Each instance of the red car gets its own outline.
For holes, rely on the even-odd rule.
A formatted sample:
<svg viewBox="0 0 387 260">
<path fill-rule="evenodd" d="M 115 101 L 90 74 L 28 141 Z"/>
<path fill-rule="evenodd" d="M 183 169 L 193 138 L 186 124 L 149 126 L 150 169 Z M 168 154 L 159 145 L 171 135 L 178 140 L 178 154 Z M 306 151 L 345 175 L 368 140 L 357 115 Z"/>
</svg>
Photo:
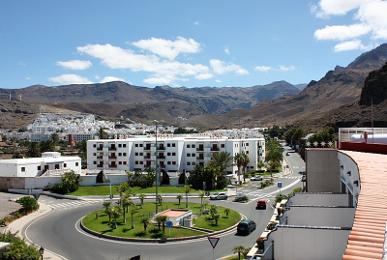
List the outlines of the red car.
<svg viewBox="0 0 387 260">
<path fill-rule="evenodd" d="M 267 204 L 266 200 L 261 199 L 259 200 L 258 200 L 256 205 L 256 209 L 262 209 L 266 210 L 266 204 Z"/>
</svg>

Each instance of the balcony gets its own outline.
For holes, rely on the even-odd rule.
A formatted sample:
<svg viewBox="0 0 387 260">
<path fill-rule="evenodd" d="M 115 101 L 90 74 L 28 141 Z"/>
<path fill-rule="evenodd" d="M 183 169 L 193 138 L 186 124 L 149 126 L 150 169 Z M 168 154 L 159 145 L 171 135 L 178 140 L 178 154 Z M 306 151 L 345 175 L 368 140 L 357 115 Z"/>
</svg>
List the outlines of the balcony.
<svg viewBox="0 0 387 260">
<path fill-rule="evenodd" d="M 110 159 L 116 159 L 118 158 L 114 155 L 110 155 L 109 158 Z"/>
<path fill-rule="evenodd" d="M 147 159 L 151 159 L 151 156 L 149 155 L 144 155 L 144 157 L 142 158 Z"/>
<path fill-rule="evenodd" d="M 220 151 L 220 148 L 218 147 L 211 147 L 211 151 L 214 152 Z"/>
<path fill-rule="evenodd" d="M 102 168 L 104 164 L 102 163 L 98 164 L 97 165 L 98 168 Z"/>
<path fill-rule="evenodd" d="M 113 164 L 109 165 L 109 168 L 117 168 L 117 165 L 116 164 Z"/>
<path fill-rule="evenodd" d="M 158 154 L 157 159 L 165 159 L 166 158 L 165 155 L 159 155 Z"/>
<path fill-rule="evenodd" d="M 158 145 L 157 150 L 165 150 L 167 148 L 164 146 L 159 146 Z"/>
<path fill-rule="evenodd" d="M 150 145 L 148 146 L 144 146 L 144 151 L 150 151 L 151 150 L 151 146 Z"/>
<path fill-rule="evenodd" d="M 118 150 L 116 149 L 118 148 L 114 146 L 110 146 L 109 149 L 109 150 L 114 151 Z"/>
<path fill-rule="evenodd" d="M 205 151 L 204 150 L 204 147 L 200 146 L 202 147 L 198 146 L 200 147 L 196 148 L 196 151 L 201 152 Z"/>
<path fill-rule="evenodd" d="M 98 148 L 97 146 L 97 151 L 102 151 L 103 150 L 103 146 L 99 146 Z"/>
<path fill-rule="evenodd" d="M 96 159 L 102 160 L 104 158 L 102 157 L 104 156 L 100 155 L 96 157 L 98 158 Z"/>
<path fill-rule="evenodd" d="M 387 154 L 387 128 L 339 128 L 339 149 L 344 150 L 358 151 L 363 152 L 376 153 Z"/>
<path fill-rule="evenodd" d="M 195 158 L 198 160 L 204 160 L 204 157 L 202 156 L 200 156 Z"/>
</svg>

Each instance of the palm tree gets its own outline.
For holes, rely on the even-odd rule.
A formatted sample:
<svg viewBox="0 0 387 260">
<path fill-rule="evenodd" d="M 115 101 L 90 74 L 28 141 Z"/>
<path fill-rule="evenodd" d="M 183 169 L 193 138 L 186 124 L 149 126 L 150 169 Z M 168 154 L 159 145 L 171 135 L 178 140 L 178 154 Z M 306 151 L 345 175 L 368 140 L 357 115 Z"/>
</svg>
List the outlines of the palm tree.
<svg viewBox="0 0 387 260">
<path fill-rule="evenodd" d="M 148 227 L 149 221 L 149 219 L 145 217 L 143 217 L 141 221 L 143 223 L 144 231 L 145 233 L 147 228 Z"/>
<path fill-rule="evenodd" d="M 110 208 L 111 210 L 111 215 L 114 221 L 114 229 L 118 228 L 117 227 L 117 219 L 120 217 L 121 213 L 121 208 L 118 206 L 114 206 Z"/>
<path fill-rule="evenodd" d="M 219 153 L 214 153 L 212 157 L 212 164 L 218 168 L 220 173 L 221 174 L 225 174 L 227 168 L 231 166 L 233 162 L 232 156 L 229 153 L 225 152 L 217 152 Z"/>
<path fill-rule="evenodd" d="M 158 225 L 158 229 L 161 230 L 161 223 L 163 226 L 163 233 L 165 230 L 165 223 L 167 219 L 167 217 L 163 215 L 158 215 L 155 219 Z"/>
<path fill-rule="evenodd" d="M 178 199 L 178 203 L 180 207 L 181 201 L 181 199 L 184 197 L 180 194 L 178 194 L 176 198 Z"/>
<path fill-rule="evenodd" d="M 111 202 L 107 201 L 104 201 L 103 203 L 104 211 L 109 218 L 109 225 L 111 221 L 111 219 L 110 210 L 109 210 L 111 206 Z"/>
<path fill-rule="evenodd" d="M 229 216 L 230 210 L 229 208 L 225 208 L 224 212 L 227 218 Z"/>
<path fill-rule="evenodd" d="M 126 191 L 128 191 L 129 187 L 128 183 L 127 182 L 123 182 L 125 183 L 121 183 L 117 188 L 118 193 L 119 191 L 120 201 L 121 207 L 122 205 L 122 200 L 125 195 Z"/>
<path fill-rule="evenodd" d="M 161 207 L 162 203 L 162 199 L 163 200 L 161 195 L 159 194 L 157 197 L 157 202 Z"/>
<path fill-rule="evenodd" d="M 215 214 L 213 217 L 213 218 L 215 222 L 216 227 L 218 225 L 218 221 L 220 217 L 220 215 L 219 214 Z"/>
<path fill-rule="evenodd" d="M 244 159 L 242 153 L 237 153 L 234 158 L 234 160 L 238 169 L 238 183 L 237 185 L 241 184 L 240 183 L 240 178 L 241 170 L 243 166 L 243 161 Z"/>
<path fill-rule="evenodd" d="M 112 207 L 110 206 L 106 208 L 105 207 L 105 212 L 108 217 L 108 223 L 111 224 L 112 214 Z"/>
<path fill-rule="evenodd" d="M 124 223 L 126 224 L 126 214 L 128 211 L 129 205 L 130 207 L 133 203 L 130 197 L 128 196 L 124 196 L 121 200 L 121 204 L 123 212 Z"/>
<path fill-rule="evenodd" d="M 239 246 L 234 247 L 233 249 L 233 253 L 234 253 L 238 254 L 238 258 L 239 260 L 241 259 L 241 255 L 243 255 L 245 253 L 246 249 L 244 246 L 239 245 Z"/>
<path fill-rule="evenodd" d="M 250 162 L 250 160 L 246 152 L 242 152 L 242 155 L 243 159 L 242 157 L 243 161 L 242 159 L 243 174 L 244 182 L 246 182 L 245 177 L 246 179 L 246 171 L 247 167 Z"/>
<path fill-rule="evenodd" d="M 205 192 L 204 191 L 200 191 L 199 194 L 201 206 L 200 208 L 200 212 L 202 212 L 203 206 L 203 201 L 205 194 Z"/>
<path fill-rule="evenodd" d="M 145 196 L 145 194 L 141 193 L 140 195 L 139 193 L 139 198 L 141 203 L 141 207 L 143 207 Z"/>
</svg>

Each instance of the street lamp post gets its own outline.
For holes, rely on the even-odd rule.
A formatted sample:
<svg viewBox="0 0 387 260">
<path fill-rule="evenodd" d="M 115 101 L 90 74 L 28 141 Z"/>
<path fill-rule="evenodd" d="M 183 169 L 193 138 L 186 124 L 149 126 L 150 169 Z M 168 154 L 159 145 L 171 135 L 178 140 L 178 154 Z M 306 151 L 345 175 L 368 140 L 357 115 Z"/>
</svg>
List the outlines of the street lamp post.
<svg viewBox="0 0 387 260">
<path fill-rule="evenodd" d="M 155 210 L 156 208 L 156 215 L 158 212 L 158 191 L 159 175 L 158 158 L 158 125 L 158 121 L 154 120 L 154 121 L 156 124 L 156 130 L 155 137 L 156 145 L 155 143 L 156 148 L 155 151 L 156 157 L 155 161 L 156 167 L 155 171 L 156 173 L 156 195 L 155 199 L 156 203 Z"/>
</svg>

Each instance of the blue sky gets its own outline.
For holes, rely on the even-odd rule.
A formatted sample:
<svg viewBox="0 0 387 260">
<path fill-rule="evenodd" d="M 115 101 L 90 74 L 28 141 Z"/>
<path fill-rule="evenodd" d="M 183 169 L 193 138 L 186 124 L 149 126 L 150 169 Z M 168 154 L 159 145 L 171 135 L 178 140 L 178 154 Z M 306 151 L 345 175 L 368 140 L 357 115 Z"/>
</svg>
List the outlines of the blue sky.
<svg viewBox="0 0 387 260">
<path fill-rule="evenodd" d="M 37 84 L 52 86 L 69 83 L 99 82 L 120 79 L 135 85 L 148 86 L 163 85 L 195 87 L 208 86 L 249 86 L 268 83 L 278 80 L 286 80 L 295 84 L 321 78 L 328 70 L 338 65 L 345 66 L 361 53 L 387 40 L 386 23 L 387 3 L 380 0 L 363 0 L 267 1 L 247 0 L 241 1 L 209 0 L 181 1 L 177 0 L 151 1 L 104 1 L 100 0 L 34 1 L 0 1 L 0 88 L 17 88 Z"/>
</svg>

